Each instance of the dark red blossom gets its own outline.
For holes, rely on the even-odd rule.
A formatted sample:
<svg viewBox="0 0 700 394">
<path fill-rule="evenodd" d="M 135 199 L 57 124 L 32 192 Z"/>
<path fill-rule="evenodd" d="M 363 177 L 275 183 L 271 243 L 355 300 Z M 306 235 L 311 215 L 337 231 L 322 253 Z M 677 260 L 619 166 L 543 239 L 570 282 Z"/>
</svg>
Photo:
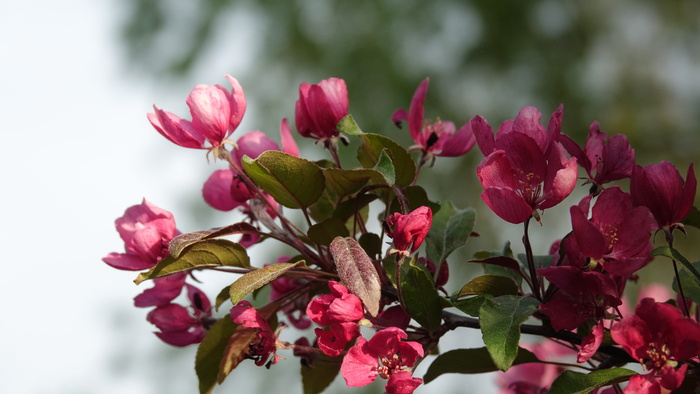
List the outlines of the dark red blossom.
<svg viewBox="0 0 700 394">
<path fill-rule="evenodd" d="M 634 169 L 630 184 L 630 191 L 633 203 L 638 206 L 646 206 L 650 210 L 657 222 L 657 228 L 661 229 L 665 228 L 682 227 L 680 223 L 692 208 L 696 192 L 697 183 L 692 163 L 688 168 L 685 182 L 679 172 L 670 162 L 662 161 L 661 163 L 644 167 L 637 165 Z"/>
<path fill-rule="evenodd" d="M 650 240 L 650 236 L 654 226 L 654 220 L 647 207 L 638 207 L 634 208 L 629 194 L 623 192 L 620 187 L 616 186 L 605 190 L 600 194 L 591 211 L 591 219 L 587 218 L 592 195 L 584 197 L 579 204 L 570 208 L 573 233 L 571 241 L 575 241 L 575 247 L 569 241 L 566 248 L 573 249 L 577 248 L 584 257 L 588 259 L 588 267 L 591 268 L 600 263 L 606 271 L 612 274 L 625 277 L 633 274 L 648 263 L 651 259 L 650 252 L 653 246 Z"/>
<path fill-rule="evenodd" d="M 420 246 L 429 232 L 432 222 L 432 211 L 429 207 L 421 206 L 410 213 L 406 215 L 397 212 L 391 215 L 387 220 L 390 230 L 386 233 L 389 237 L 393 238 L 394 248 L 402 252 L 409 253 L 415 252 Z"/>
<path fill-rule="evenodd" d="M 630 355 L 641 363 L 646 370 L 651 371 L 649 375 L 636 377 L 630 384 L 652 386 L 656 384 L 668 390 L 673 390 L 680 386 L 684 378 L 686 365 L 676 369 L 677 364 L 700 355 L 700 324 L 689 318 L 684 318 L 680 310 L 671 305 L 657 302 L 650 298 L 644 298 L 638 304 L 634 315 L 628 316 L 612 327 L 611 332 L 612 339 L 623 347 Z"/>
<path fill-rule="evenodd" d="M 366 385 L 372 382 L 379 376 L 388 380 L 385 389 L 388 394 L 410 394 L 422 383 L 422 379 L 413 377 L 410 368 L 414 366 L 416 360 L 424 355 L 422 346 L 416 342 L 403 340 L 407 338 L 407 334 L 401 329 L 395 327 L 391 327 L 386 329 L 379 331 L 368 341 L 360 337 L 355 345 L 349 349 L 343 360 L 340 371 L 348 386 L 353 387 Z"/>
<path fill-rule="evenodd" d="M 614 281 L 607 275 L 597 272 L 585 272 L 575 267 L 564 266 L 560 267 L 549 267 L 537 270 L 539 274 L 543 276 L 550 282 L 559 288 L 553 296 L 539 307 L 540 311 L 549 317 L 553 328 L 557 330 L 573 330 L 591 318 L 597 321 L 606 317 L 606 313 L 609 308 L 619 306 L 621 302 Z"/>
<path fill-rule="evenodd" d="M 524 107 L 514 121 L 506 121 L 499 128 L 498 135 L 494 137 L 492 130 L 483 118 L 477 116 L 471 121 L 480 149 L 486 156 L 477 168 L 477 174 L 484 190 L 481 196 L 486 205 L 500 217 L 508 222 L 516 224 L 524 222 L 533 216 L 539 221 L 538 210 L 545 210 L 558 204 L 573 191 L 577 177 L 577 162 L 575 158 L 567 158 L 563 147 L 557 142 L 560 129 L 561 108 L 553 115 L 546 132 L 539 122 L 541 115 L 534 107 Z"/>
<path fill-rule="evenodd" d="M 635 153 L 629 144 L 627 137 L 621 134 L 614 135 L 608 138 L 606 133 L 600 130 L 599 122 L 593 122 L 590 126 L 588 136 L 583 150 L 569 137 L 563 134 L 559 137 L 561 143 L 572 156 L 577 158 L 579 165 L 587 171 L 588 179 L 584 184 L 591 184 L 591 194 L 597 195 L 603 190 L 602 185 L 609 182 L 630 177 L 634 166 Z"/>
</svg>

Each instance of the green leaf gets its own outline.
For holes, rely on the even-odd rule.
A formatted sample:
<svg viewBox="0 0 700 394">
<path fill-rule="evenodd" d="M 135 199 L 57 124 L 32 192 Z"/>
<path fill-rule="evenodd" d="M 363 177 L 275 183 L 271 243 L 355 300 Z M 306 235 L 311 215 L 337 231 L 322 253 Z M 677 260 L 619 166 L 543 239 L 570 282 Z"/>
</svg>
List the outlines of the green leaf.
<svg viewBox="0 0 700 394">
<path fill-rule="evenodd" d="M 219 307 L 225 302 L 229 300 L 230 300 L 230 285 L 228 285 L 221 290 L 217 296 L 215 302 L 215 310 L 218 311 Z"/>
<path fill-rule="evenodd" d="M 347 169 L 329 168 L 323 170 L 326 183 L 326 188 L 330 190 L 335 197 L 353 194 L 362 189 L 368 182 L 372 178 L 380 179 L 382 176 L 372 169 L 365 169 L 361 168 L 355 169 Z"/>
<path fill-rule="evenodd" d="M 249 223 L 240 222 L 235 224 L 219 228 L 182 234 L 177 236 L 170 241 L 168 248 L 171 257 L 176 258 L 188 247 L 205 239 L 209 239 L 234 234 L 260 234 L 260 231 Z"/>
<path fill-rule="evenodd" d="M 697 281 L 693 279 L 688 271 L 684 270 L 680 270 L 679 273 L 684 295 L 688 298 L 694 301 L 695 303 L 700 304 L 700 285 Z M 672 285 L 673 290 L 677 293 L 679 293 L 678 282 L 678 278 L 674 278 Z M 691 263 L 696 270 L 700 270 L 700 262 Z"/>
<path fill-rule="evenodd" d="M 335 379 L 340 369 L 341 364 L 341 360 L 324 355 L 319 355 L 309 366 L 301 362 L 301 370 L 303 389 L 303 394 L 318 394 L 324 391 Z"/>
<path fill-rule="evenodd" d="M 518 288 L 515 282 L 511 278 L 495 275 L 483 275 L 473 279 L 462 287 L 462 289 L 456 294 L 456 298 L 453 294 L 455 299 L 470 295 L 476 295 L 489 294 L 493 296 L 512 295 L 516 295 L 518 292 Z"/>
<path fill-rule="evenodd" d="M 476 214 L 475 209 L 457 210 L 449 200 L 441 205 L 440 210 L 433 215 L 432 225 L 426 239 L 427 251 L 428 256 L 434 263 L 439 264 L 446 259 L 454 251 L 465 244 L 473 230 Z"/>
<path fill-rule="evenodd" d="M 396 184 L 406 186 L 411 184 L 415 175 L 415 164 L 411 156 L 404 148 L 394 141 L 387 137 L 376 134 L 360 134 L 360 144 L 357 155 L 358 161 L 366 168 L 374 168 L 385 148 L 386 148 L 396 170 Z"/>
<path fill-rule="evenodd" d="M 475 374 L 491 372 L 498 370 L 491 357 L 486 347 L 481 348 L 467 349 L 458 349 L 449 351 L 440 355 L 432 362 L 423 378 L 426 384 L 443 374 L 448 373 Z M 513 365 L 536 362 L 539 361 L 537 357 L 529 351 L 523 348 L 519 348 L 517 357 L 513 361 Z"/>
<path fill-rule="evenodd" d="M 240 244 L 224 239 L 206 239 L 190 245 L 183 252 L 178 258 L 167 256 L 160 261 L 154 268 L 144 273 L 140 273 L 134 281 L 137 285 L 145 280 L 157 278 L 180 272 L 197 268 L 223 266 L 230 266 L 246 268 L 250 267 L 250 261 L 245 249 Z"/>
<path fill-rule="evenodd" d="M 569 370 L 563 372 L 552 384 L 549 394 L 583 394 L 588 393 L 594 389 L 600 387 L 614 384 L 626 381 L 632 376 L 638 374 L 631 370 L 623 368 L 611 368 L 589 372 L 591 373 L 582 373 Z"/>
<path fill-rule="evenodd" d="M 255 160 L 245 156 L 242 161 L 243 168 L 256 184 L 271 195 L 277 202 L 289 208 L 306 208 L 318 201 L 325 187 L 325 180 L 322 169 L 313 162 L 278 151 L 271 150 L 263 153 Z"/>
<path fill-rule="evenodd" d="M 380 256 L 382 253 L 382 243 L 380 238 L 377 234 L 368 232 L 361 235 L 358 241 L 362 247 L 367 253 L 370 257 L 373 256 Z"/>
<path fill-rule="evenodd" d="M 351 135 L 355 136 L 364 134 L 355 121 L 353 117 L 349 114 L 341 119 L 337 125 L 337 130 L 342 133 L 347 135 Z"/>
<path fill-rule="evenodd" d="M 336 236 L 345 237 L 349 236 L 349 232 L 342 220 L 335 218 L 329 218 L 308 228 L 308 236 L 312 241 L 321 245 L 328 246 Z"/>
<path fill-rule="evenodd" d="M 461 311 L 473 317 L 479 317 L 479 314 L 481 306 L 486 299 L 492 297 L 489 295 L 477 295 L 479 296 L 472 297 L 451 301 L 452 306 L 456 307 Z"/>
<path fill-rule="evenodd" d="M 384 183 L 390 186 L 394 186 L 396 176 L 395 172 L 395 168 L 391 158 L 389 155 L 389 150 L 386 148 L 381 152 L 377 162 L 373 169 L 382 175 Z"/>
<path fill-rule="evenodd" d="M 379 277 L 375 267 L 372 261 L 362 247 L 355 239 L 348 237 L 336 237 L 330 245 L 329 249 L 336 265 L 339 277 L 348 290 L 361 299 L 369 312 L 372 316 L 376 316 L 379 310 L 381 295 L 381 285 Z"/>
<path fill-rule="evenodd" d="M 500 370 L 505 371 L 511 366 L 517 355 L 520 336 L 520 327 L 537 309 L 539 303 L 535 298 L 506 295 L 485 300 L 480 309 L 479 315 L 483 340 L 495 364 Z"/>
<path fill-rule="evenodd" d="M 248 273 L 239 278 L 230 286 L 229 293 L 232 304 L 235 305 L 253 291 L 273 281 L 286 272 L 304 263 L 304 260 L 293 263 L 280 263 L 267 266 Z"/>
<path fill-rule="evenodd" d="M 430 330 L 434 330 L 440 327 L 442 316 L 442 307 L 441 298 L 435 288 L 432 278 L 428 272 L 415 265 L 408 265 L 404 264 L 401 275 L 401 291 L 405 306 L 409 315 L 420 324 Z"/>
<path fill-rule="evenodd" d="M 199 390 L 200 394 L 208 394 L 212 392 L 214 386 L 217 382 L 217 378 L 219 371 L 219 366 L 230 338 L 237 326 L 228 314 L 211 326 L 203 340 L 200 344 L 197 349 L 195 361 L 195 369 L 199 382 Z"/>
<path fill-rule="evenodd" d="M 665 256 L 680 262 L 683 266 L 694 279 L 696 284 L 700 285 L 700 272 L 683 256 L 676 249 L 666 246 L 658 247 L 651 251 L 651 256 Z"/>
</svg>

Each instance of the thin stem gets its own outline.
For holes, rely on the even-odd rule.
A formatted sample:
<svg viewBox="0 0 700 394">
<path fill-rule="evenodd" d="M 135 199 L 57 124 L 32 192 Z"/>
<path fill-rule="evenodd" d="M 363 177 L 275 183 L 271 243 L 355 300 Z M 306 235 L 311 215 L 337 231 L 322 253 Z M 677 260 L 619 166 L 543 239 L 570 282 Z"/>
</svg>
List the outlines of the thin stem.
<svg viewBox="0 0 700 394">
<path fill-rule="evenodd" d="M 396 285 L 398 300 L 403 309 L 406 310 L 406 307 L 402 296 L 401 287 L 401 267 L 404 261 L 405 257 L 400 251 L 398 255 L 397 253 L 396 266 L 395 271 Z"/>
<path fill-rule="evenodd" d="M 531 287 L 534 294 L 538 301 L 543 302 L 540 289 L 539 279 L 537 275 L 532 249 L 528 234 L 529 228 L 530 217 L 524 223 L 524 228 L 523 243 L 525 248 L 527 261 L 528 265 L 531 282 Z"/>
<path fill-rule="evenodd" d="M 676 280 L 681 298 L 681 302 L 683 306 L 681 309 L 685 317 L 690 317 L 690 311 L 689 313 L 687 302 L 682 285 L 676 260 L 672 258 L 672 263 Z M 672 232 L 674 230 L 666 230 L 666 239 L 668 244 L 670 248 L 673 248 L 673 242 L 674 240 Z"/>
</svg>

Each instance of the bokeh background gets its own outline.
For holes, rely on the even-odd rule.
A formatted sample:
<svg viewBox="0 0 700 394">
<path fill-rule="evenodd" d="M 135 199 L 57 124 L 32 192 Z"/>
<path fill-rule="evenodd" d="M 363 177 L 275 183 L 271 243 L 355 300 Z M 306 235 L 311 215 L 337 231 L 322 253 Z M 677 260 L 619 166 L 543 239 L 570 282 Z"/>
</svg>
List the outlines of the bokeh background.
<svg viewBox="0 0 700 394">
<path fill-rule="evenodd" d="M 539 107 L 545 121 L 561 102 L 565 109 L 563 130 L 582 144 L 590 123 L 596 119 L 609 134 L 626 133 L 643 165 L 671 159 L 684 174 L 689 163 L 700 159 L 700 3 L 692 0 L 563 2 L 551 0 L 516 1 L 398 0 L 359 1 L 321 0 L 252 1 L 212 0 L 189 2 L 170 0 L 37 1 L 31 2 L 0 2 L 0 170 L 2 184 L 0 293 L 4 302 L 0 339 L 0 393 L 194 393 L 198 384 L 192 367 L 195 348 L 173 349 L 157 340 L 145 318 L 147 311 L 133 308 L 131 298 L 142 290 L 131 283 L 135 273 L 115 271 L 100 261 L 105 254 L 123 249 L 112 221 L 143 198 L 174 212 L 180 231 L 189 232 L 237 221 L 236 213 L 216 213 L 201 200 L 201 183 L 222 163 L 207 163 L 202 152 L 178 148 L 159 136 L 145 119 L 153 104 L 181 115 L 188 113 L 184 100 L 195 83 L 225 84 L 224 73 L 234 75 L 244 87 L 250 108 L 238 133 L 261 129 L 275 139 L 281 117 L 293 118 L 298 85 L 335 76 L 346 80 L 350 94 L 350 110 L 364 131 L 382 133 L 409 146 L 408 132 L 394 128 L 389 117 L 396 108 L 407 108 L 414 90 L 423 77 L 431 77 L 425 115 L 462 124 L 480 113 L 495 127 L 527 104 Z M 474 151 L 461 158 L 441 158 L 421 175 L 434 199 L 477 208 L 479 239 L 472 240 L 450 263 L 454 273 L 453 291 L 477 271 L 465 262 L 474 251 L 500 249 L 508 239 L 519 253 L 520 228 L 503 225 L 484 207 L 474 169 L 481 157 Z M 301 392 L 296 359 L 290 357 L 268 373 L 245 362 L 216 392 Z M 491 376 L 444 376 L 420 390 L 450 393 L 495 391 Z M 545 226 L 532 232 L 537 253 L 545 253 L 550 243 L 569 230 L 565 208 L 544 215 Z M 448 337 L 448 346 L 477 347 L 481 335 L 465 330 Z M 642 281 L 668 281 L 666 266 L 655 260 Z M 206 290 L 212 297 L 232 278 L 204 277 Z M 276 259 L 274 250 L 251 250 L 256 265 Z M 298 139 L 305 154 L 322 157 L 321 149 Z M 699 252 L 681 239 L 678 246 L 695 261 Z M 582 187 L 563 204 L 574 204 L 586 191 Z M 330 391 L 348 392 L 339 378 Z M 381 392 L 381 385 L 373 385 L 366 392 Z"/>
</svg>

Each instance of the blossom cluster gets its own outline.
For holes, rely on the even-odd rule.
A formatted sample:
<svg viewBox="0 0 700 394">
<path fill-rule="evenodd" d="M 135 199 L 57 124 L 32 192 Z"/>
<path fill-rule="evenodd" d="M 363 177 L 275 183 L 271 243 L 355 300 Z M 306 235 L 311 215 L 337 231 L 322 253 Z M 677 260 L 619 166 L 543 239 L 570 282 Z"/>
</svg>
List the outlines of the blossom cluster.
<svg viewBox="0 0 700 394">
<path fill-rule="evenodd" d="M 406 111 L 401 108 L 388 117 L 399 127 L 405 122 L 414 144 L 405 149 L 386 136 L 361 132 L 350 113 L 346 81 L 336 78 L 300 86 L 294 112 L 297 135 L 314 140 L 329 152 L 332 160 L 310 161 L 303 158 L 287 118 L 280 120 L 279 144 L 262 131 L 251 131 L 231 140 L 248 107 L 244 92 L 238 80 L 226 74 L 231 90 L 218 85 L 197 85 L 187 98 L 191 121 L 156 107 L 146 116 L 157 132 L 181 147 L 204 150 L 226 164 L 203 182 L 202 198 L 214 210 L 240 212 L 245 219 L 227 226 L 181 234 L 176 228 L 173 214 L 146 201 L 131 207 L 114 223 L 124 243 L 124 253 L 111 253 L 102 260 L 116 269 L 142 271 L 136 281 L 153 280 L 153 286 L 135 297 L 136 307 L 153 307 L 147 317 L 161 340 L 175 346 L 199 345 L 214 351 L 201 365 L 219 365 L 214 382 L 197 367 L 202 391 L 207 392 L 245 358 L 269 369 L 284 358 L 277 353 L 290 348 L 309 371 L 304 380 L 323 380 L 312 390 L 323 391 L 329 370 L 341 375 L 348 386 L 364 386 L 382 377 L 386 393 L 409 394 L 444 372 L 506 370 L 497 380 L 504 393 L 543 392 L 572 384 L 564 373 L 578 365 L 584 370 L 609 369 L 625 363 L 639 363 L 644 374 L 615 367 L 615 379 L 591 378 L 586 390 L 633 393 L 653 393 L 691 387 L 699 369 L 700 331 L 697 291 L 700 287 L 700 273 L 673 247 L 676 230 L 685 234 L 697 187 L 692 163 L 684 176 L 669 162 L 641 166 L 624 134 L 609 136 L 593 121 L 583 147 L 562 131 L 563 105 L 555 109 L 545 127 L 539 109 L 524 106 L 513 120 L 503 121 L 495 131 L 483 116 L 475 115 L 458 129 L 451 121 L 425 119 L 424 107 L 430 80 L 421 81 Z M 523 227 L 524 257 L 516 259 L 508 247 L 501 252 L 479 252 L 485 274 L 449 292 L 449 256 L 473 235 L 474 211 L 457 209 L 450 202 L 435 203 L 420 185 L 421 168 L 439 158 L 462 156 L 472 151 L 483 156 L 476 169 L 483 202 L 500 220 Z M 416 367 L 435 352 L 444 333 L 469 327 L 481 329 L 488 357 L 477 368 L 441 350 L 423 378 L 416 376 Z M 529 241 L 530 221 L 547 226 L 546 211 L 565 202 L 580 181 L 579 169 L 590 193 L 568 208 L 570 231 L 553 240 L 549 252 L 536 256 Z M 672 257 L 677 295 L 642 296 L 633 312 L 624 290 L 657 255 Z M 238 277 L 212 301 L 193 283 L 199 270 L 213 270 Z M 275 264 L 251 265 L 248 250 L 276 241 L 294 252 L 280 256 Z M 357 168 L 341 160 L 338 141 L 358 138 Z M 520 345 L 509 340 L 525 331 L 545 337 L 541 343 Z M 383 202 L 378 232 L 368 225 L 372 201 Z M 284 340 L 289 324 L 303 334 L 292 342 Z M 457 349 L 466 357 L 485 354 L 479 349 Z M 657 232 L 663 233 L 667 246 L 654 249 Z M 267 286 L 270 290 L 267 302 L 256 293 Z M 229 300 L 228 314 L 222 317 L 217 310 Z M 289 216 L 287 209 L 302 211 L 301 219 Z M 529 317 L 540 321 L 538 325 L 524 324 Z M 184 306 L 176 303 L 184 291 Z M 237 243 L 223 237 L 238 235 Z M 574 364 L 558 360 L 574 357 Z"/>
</svg>

